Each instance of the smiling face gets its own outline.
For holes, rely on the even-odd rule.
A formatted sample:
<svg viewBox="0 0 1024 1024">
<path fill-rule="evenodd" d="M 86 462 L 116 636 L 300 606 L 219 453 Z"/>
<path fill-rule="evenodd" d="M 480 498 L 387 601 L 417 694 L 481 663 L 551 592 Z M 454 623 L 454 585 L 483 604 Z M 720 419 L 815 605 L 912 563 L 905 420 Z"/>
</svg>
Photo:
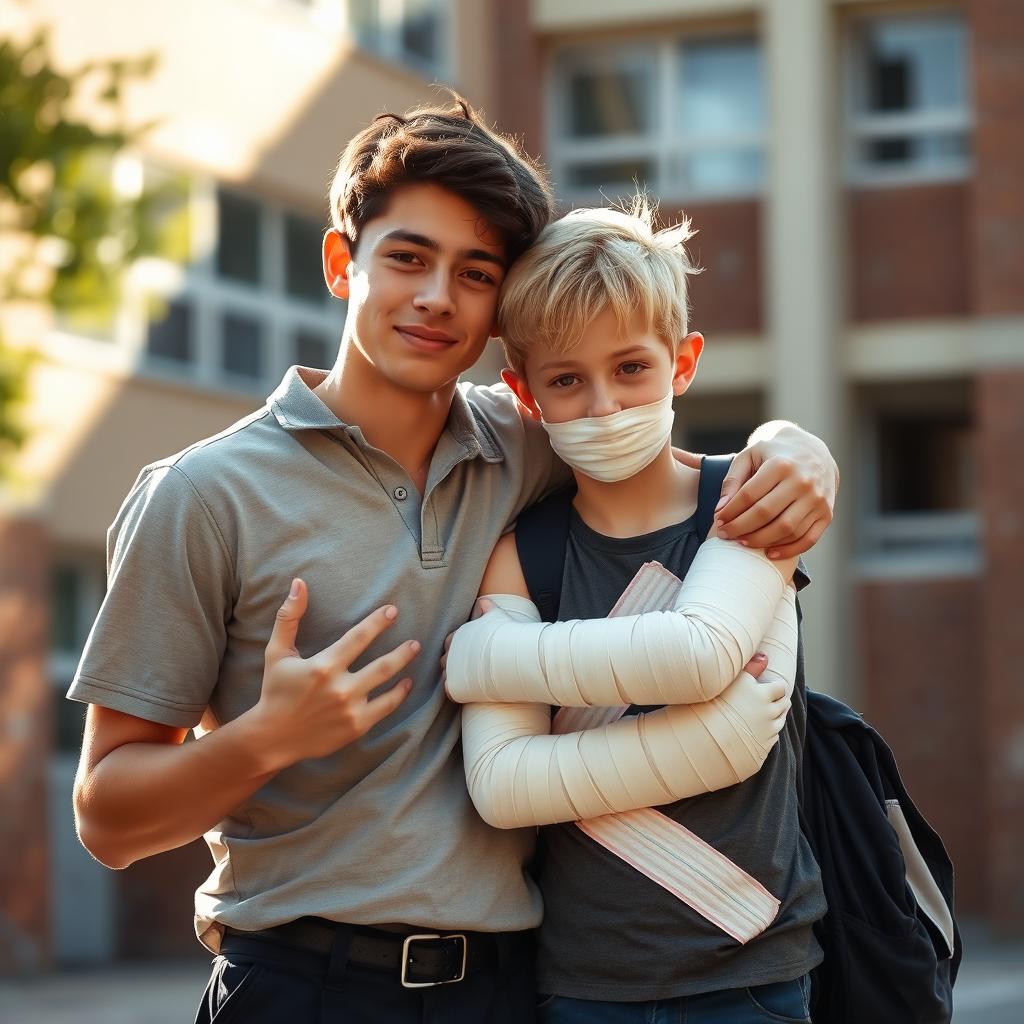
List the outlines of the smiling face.
<svg viewBox="0 0 1024 1024">
<path fill-rule="evenodd" d="M 381 379 L 402 390 L 424 393 L 437 391 L 449 385 L 479 357 L 493 328 L 499 291 L 504 276 L 506 255 L 503 237 L 470 204 L 449 190 L 433 184 L 411 184 L 395 189 L 382 213 L 364 225 L 354 252 L 339 232 L 328 232 L 324 241 L 324 273 L 331 292 L 350 301 L 344 337 Z"/>
<path fill-rule="evenodd" d="M 521 376 L 507 370 L 502 376 L 531 414 L 550 423 L 559 423 L 582 418 L 607 416 L 625 409 L 651 404 L 671 393 L 681 396 L 693 378 L 703 346 L 703 336 L 695 332 L 682 339 L 674 356 L 669 345 L 644 325 L 637 315 L 623 329 L 611 308 L 606 308 L 588 324 L 578 345 L 565 352 L 557 353 L 541 343 L 530 347 Z"/>
</svg>

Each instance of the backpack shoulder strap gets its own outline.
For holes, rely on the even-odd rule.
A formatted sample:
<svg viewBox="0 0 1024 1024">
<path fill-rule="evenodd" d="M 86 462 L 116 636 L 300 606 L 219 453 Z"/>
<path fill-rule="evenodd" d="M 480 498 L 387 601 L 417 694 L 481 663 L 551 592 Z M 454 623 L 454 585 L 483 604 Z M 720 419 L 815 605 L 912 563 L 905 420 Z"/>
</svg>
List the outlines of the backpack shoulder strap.
<svg viewBox="0 0 1024 1024">
<path fill-rule="evenodd" d="M 702 456 L 698 490 L 698 499 L 696 512 L 697 528 L 701 541 L 706 539 L 714 519 L 715 508 L 720 498 L 721 488 L 733 460 L 733 455 Z"/>
<path fill-rule="evenodd" d="M 571 504 L 576 491 L 574 486 L 554 492 L 524 511 L 518 519 L 515 531 L 516 546 L 522 570 L 531 598 L 540 611 L 542 620 L 549 622 L 556 621 L 560 601 L 569 530 Z"/>
</svg>

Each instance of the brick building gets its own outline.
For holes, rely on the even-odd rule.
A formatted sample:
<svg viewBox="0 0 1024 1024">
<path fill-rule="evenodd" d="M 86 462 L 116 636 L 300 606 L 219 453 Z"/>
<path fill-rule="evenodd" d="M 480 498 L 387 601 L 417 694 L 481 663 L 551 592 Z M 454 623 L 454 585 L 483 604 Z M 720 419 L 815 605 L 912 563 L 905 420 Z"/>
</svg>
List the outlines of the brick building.
<svg viewBox="0 0 1024 1024">
<path fill-rule="evenodd" d="M 692 249 L 706 271 L 694 282 L 693 319 L 709 342 L 697 383 L 680 408 L 680 440 L 699 450 L 732 450 L 757 421 L 780 414 L 826 437 L 844 470 L 838 521 L 809 560 L 816 579 L 807 614 L 809 680 L 863 709 L 894 745 L 910 790 L 944 837 L 957 866 L 960 908 L 1006 931 L 1024 932 L 1024 679 L 1012 645 L 1024 591 L 1024 6 L 1014 0 L 903 2 L 801 0 L 379 0 L 181 0 L 148 4 L 144 18 L 130 2 L 37 3 L 0 3 L 5 32 L 51 21 L 57 56 L 71 67 L 85 58 L 160 49 L 160 70 L 131 93 L 132 114 L 161 123 L 121 172 L 127 177 L 187 173 L 190 259 L 183 268 L 151 261 L 133 271 L 124 308 L 107 329 L 87 338 L 57 320 L 29 333 L 39 353 L 27 415 L 32 432 L 0 516 L 0 971 L 28 971 L 52 962 L 198 953 L 191 931 L 190 894 L 209 860 L 201 843 L 113 874 L 95 865 L 74 841 L 68 802 L 82 715 L 62 698 L 103 589 L 103 534 L 140 465 L 227 425 L 259 403 L 289 363 L 329 364 L 341 317 L 322 297 L 315 255 L 329 172 L 345 140 L 375 112 L 428 99 L 430 80 L 450 81 L 548 162 L 564 205 L 594 204 L 646 182 L 668 216 L 683 208 L 699 230 Z M 494 378 L 495 354 L 475 374 Z M 156 294 L 164 318 L 148 316 Z"/>
</svg>

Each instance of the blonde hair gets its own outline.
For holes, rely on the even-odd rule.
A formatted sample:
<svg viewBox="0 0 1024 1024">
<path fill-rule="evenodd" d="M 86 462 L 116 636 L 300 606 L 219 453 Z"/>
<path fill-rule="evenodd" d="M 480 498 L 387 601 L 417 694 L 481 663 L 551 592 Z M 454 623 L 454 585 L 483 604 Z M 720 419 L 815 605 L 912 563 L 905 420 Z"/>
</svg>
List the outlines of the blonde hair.
<svg viewBox="0 0 1024 1024">
<path fill-rule="evenodd" d="M 530 249 L 515 263 L 505 281 L 498 310 L 498 325 L 509 368 L 521 375 L 529 347 L 540 343 L 557 353 L 566 353 L 579 343 L 588 324 L 606 309 L 611 307 L 623 332 L 635 314 L 673 349 L 686 334 L 688 321 L 687 277 L 700 271 L 689 260 L 684 244 L 693 235 L 688 218 L 663 230 L 655 230 L 655 212 L 645 195 L 637 196 L 628 209 L 579 208 L 547 226 Z"/>
</svg>

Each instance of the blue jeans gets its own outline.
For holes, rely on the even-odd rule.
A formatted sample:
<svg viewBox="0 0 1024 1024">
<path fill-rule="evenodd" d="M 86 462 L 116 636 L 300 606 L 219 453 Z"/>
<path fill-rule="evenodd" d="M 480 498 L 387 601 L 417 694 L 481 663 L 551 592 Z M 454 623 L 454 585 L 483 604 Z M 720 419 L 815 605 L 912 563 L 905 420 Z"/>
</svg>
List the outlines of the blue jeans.
<svg viewBox="0 0 1024 1024">
<path fill-rule="evenodd" d="M 806 975 L 793 981 L 768 984 L 744 989 L 733 989 L 653 1002 L 613 1002 L 582 1000 L 556 996 L 542 997 L 538 1007 L 538 1024 L 804 1024 L 810 1020 L 809 1011 L 810 979 Z"/>
</svg>

